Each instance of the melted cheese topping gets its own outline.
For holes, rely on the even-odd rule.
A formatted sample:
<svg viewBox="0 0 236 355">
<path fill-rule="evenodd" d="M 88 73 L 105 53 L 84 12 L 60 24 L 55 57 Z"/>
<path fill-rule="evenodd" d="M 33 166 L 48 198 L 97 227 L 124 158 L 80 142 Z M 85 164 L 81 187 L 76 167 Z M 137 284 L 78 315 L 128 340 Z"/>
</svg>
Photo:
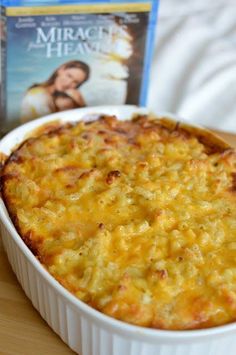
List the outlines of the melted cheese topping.
<svg viewBox="0 0 236 355">
<path fill-rule="evenodd" d="M 213 149 L 195 136 L 177 127 L 172 131 L 163 126 L 158 120 L 140 117 L 130 122 L 121 122 L 112 117 L 104 117 L 90 124 L 82 122 L 72 125 L 67 125 L 53 131 L 28 140 L 9 158 L 2 171 L 2 190 L 5 202 L 14 223 L 23 239 L 52 275 L 63 285 L 80 299 L 108 315 L 133 324 L 164 329 L 189 329 L 215 326 L 236 320 L 236 153 L 232 150 Z"/>
</svg>

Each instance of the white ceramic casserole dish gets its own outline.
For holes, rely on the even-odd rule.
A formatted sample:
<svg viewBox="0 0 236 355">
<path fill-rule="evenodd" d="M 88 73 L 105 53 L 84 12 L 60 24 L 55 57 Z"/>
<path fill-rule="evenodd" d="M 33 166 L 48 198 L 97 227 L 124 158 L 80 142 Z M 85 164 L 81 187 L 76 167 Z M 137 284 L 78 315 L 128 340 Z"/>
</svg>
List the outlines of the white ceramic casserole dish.
<svg viewBox="0 0 236 355">
<path fill-rule="evenodd" d="M 18 234 L 9 217 L 4 204 L 1 198 L 0 207 L 1 233 L 4 247 L 7 253 L 10 264 L 25 292 L 35 307 L 50 326 L 70 348 L 81 355 L 221 355 L 225 353 L 232 355 L 236 355 L 236 323 L 229 324 L 208 329 L 185 331 L 171 331 L 150 329 L 131 325 L 106 316 L 77 299 L 57 282 L 44 268 L 27 247 Z M 94 115 L 103 113 L 116 115 L 119 119 L 130 119 L 134 113 L 148 113 L 147 109 L 134 106 L 102 107 L 79 109 L 51 115 L 28 123 L 16 129 L 3 138 L 0 143 L 0 152 L 9 155 L 14 147 L 23 141 L 30 132 L 45 123 L 58 119 L 63 122 L 70 121 L 76 121 L 82 118 L 94 119 Z M 178 119 L 174 115 L 167 114 L 169 118 Z"/>
</svg>

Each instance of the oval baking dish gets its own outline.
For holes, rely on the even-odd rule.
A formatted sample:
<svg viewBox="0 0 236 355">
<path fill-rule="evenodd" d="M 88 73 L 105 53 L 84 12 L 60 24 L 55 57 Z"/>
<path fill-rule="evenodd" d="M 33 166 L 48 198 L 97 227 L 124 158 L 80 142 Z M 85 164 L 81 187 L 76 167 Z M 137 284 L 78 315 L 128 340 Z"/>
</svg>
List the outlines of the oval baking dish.
<svg viewBox="0 0 236 355">
<path fill-rule="evenodd" d="M 45 269 L 29 250 L 18 234 L 9 217 L 3 201 L 1 199 L 0 214 L 3 243 L 8 255 L 9 260 L 15 273 L 25 292 L 35 307 L 56 333 L 75 351 L 81 355 L 119 355 L 123 353 L 127 355 L 149 355 L 186 354 L 221 355 L 226 347 L 230 355 L 234 355 L 236 324 L 232 323 L 216 327 L 197 330 L 182 330 L 176 331 L 152 329 L 131 325 L 109 317 L 95 310 L 79 300 L 60 285 Z M 7 155 L 28 136 L 42 125 L 51 121 L 58 120 L 62 122 L 85 120 L 92 120 L 102 114 L 115 115 L 120 119 L 130 119 L 135 113 L 142 114 L 149 113 L 146 109 L 133 106 L 126 106 L 116 107 L 109 107 L 89 108 L 70 111 L 52 115 L 31 122 L 16 129 L 3 138 L 0 144 L 0 150 L 3 154 Z M 225 149 L 228 145 L 207 131 L 199 128 L 193 128 L 194 132 L 198 132 L 202 137 L 206 136 L 213 142 Z M 176 127 L 176 121 L 168 120 L 169 127 Z M 163 116 L 175 120 L 174 116 L 168 114 Z M 191 131 L 191 127 L 187 125 L 186 129 Z"/>
</svg>

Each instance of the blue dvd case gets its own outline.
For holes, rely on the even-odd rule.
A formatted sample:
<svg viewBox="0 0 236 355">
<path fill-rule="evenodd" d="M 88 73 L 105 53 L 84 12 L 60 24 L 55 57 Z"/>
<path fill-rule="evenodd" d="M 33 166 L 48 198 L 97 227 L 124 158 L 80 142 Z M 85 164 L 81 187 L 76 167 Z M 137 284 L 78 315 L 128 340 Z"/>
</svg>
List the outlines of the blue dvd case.
<svg viewBox="0 0 236 355">
<path fill-rule="evenodd" d="M 122 1 L 86 0 L 82 1 L 64 0 L 47 1 L 19 0 L 8 1 L 1 0 L 1 132 L 3 133 L 22 123 L 50 113 L 73 108 L 86 106 L 132 104 L 145 105 L 148 91 L 149 77 L 159 0 L 134 0 Z"/>
</svg>

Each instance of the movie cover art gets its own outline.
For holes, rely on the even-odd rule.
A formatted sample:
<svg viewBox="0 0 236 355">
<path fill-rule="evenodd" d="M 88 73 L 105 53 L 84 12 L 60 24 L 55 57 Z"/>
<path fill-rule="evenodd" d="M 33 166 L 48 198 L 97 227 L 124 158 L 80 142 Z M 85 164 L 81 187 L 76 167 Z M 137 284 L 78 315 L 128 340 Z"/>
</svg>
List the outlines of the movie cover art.
<svg viewBox="0 0 236 355">
<path fill-rule="evenodd" d="M 6 84 L 5 116 L 14 126 L 16 122 L 26 122 L 47 114 L 79 107 L 103 105 L 144 104 L 146 97 L 147 76 L 144 71 L 147 51 L 147 44 L 148 26 L 150 19 L 150 10 L 146 7 L 135 11 L 111 13 L 107 12 L 90 13 L 74 13 L 56 14 L 54 9 L 42 14 L 42 8 L 37 13 L 37 8 L 27 9 L 26 14 L 12 9 L 6 11 L 6 33 L 7 37 L 5 62 Z"/>
</svg>

